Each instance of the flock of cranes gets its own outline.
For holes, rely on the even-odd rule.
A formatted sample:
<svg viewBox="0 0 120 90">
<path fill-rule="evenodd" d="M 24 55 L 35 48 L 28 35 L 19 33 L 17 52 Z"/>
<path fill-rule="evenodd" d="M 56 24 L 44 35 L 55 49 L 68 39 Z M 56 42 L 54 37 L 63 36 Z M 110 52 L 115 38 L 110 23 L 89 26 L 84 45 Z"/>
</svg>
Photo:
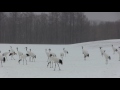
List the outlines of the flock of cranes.
<svg viewBox="0 0 120 90">
<path fill-rule="evenodd" d="M 0 56 L 1 66 L 3 67 L 2 63 L 3 63 L 7 60 L 9 59 L 7 57 L 8 55 L 11 56 L 11 60 L 15 60 L 14 56 L 17 55 L 18 55 L 19 58 L 18 63 L 20 64 L 21 61 L 23 61 L 23 65 L 24 65 L 24 61 L 26 61 L 26 66 L 27 64 L 27 60 L 26 58 L 28 57 L 30 62 L 35 62 L 36 56 L 32 51 L 30 48 L 28 52 L 28 48 L 26 47 L 25 46 L 26 52 L 24 55 L 21 51 L 19 51 L 18 47 L 16 48 L 17 52 L 16 54 L 15 50 L 11 47 L 13 46 L 10 46 L 10 50 L 7 51 L 9 52 L 5 52 L 1 54 L 1 50 L 0 52 Z M 53 68 L 53 64 L 55 64 L 54 71 L 56 70 L 56 65 L 58 65 L 59 69 L 60 70 L 61 70 L 59 64 L 61 64 L 62 66 L 63 62 L 63 58 L 66 57 L 67 53 L 68 54 L 70 53 L 64 48 L 63 47 L 63 52 L 60 53 L 60 58 L 58 58 L 56 54 L 51 51 L 51 49 L 45 49 L 45 53 L 46 53 L 48 59 L 47 60 L 47 68 L 50 64 L 50 68 Z M 107 51 L 102 49 L 104 48 L 100 47 L 99 46 L 101 54 L 101 55 L 105 57 L 106 63 L 107 64 L 108 64 L 108 60 L 111 60 L 111 56 L 110 56 L 105 52 Z M 87 56 L 89 59 L 90 55 L 87 50 L 86 51 L 82 45 L 82 52 L 84 56 L 84 60 L 86 60 Z M 116 51 L 119 55 L 119 62 L 120 60 L 120 51 L 119 49 L 120 47 L 116 48 L 112 45 L 113 53 L 114 55 Z"/>
<path fill-rule="evenodd" d="M 11 47 L 13 46 L 10 46 L 10 50 L 7 51 L 9 52 L 5 52 L 1 54 L 1 50 L 0 52 L 0 56 L 1 66 L 3 67 L 2 63 L 5 63 L 6 60 L 8 60 L 7 56 L 11 56 L 11 60 L 15 60 L 14 56 L 17 55 L 18 55 L 19 58 L 18 63 L 20 64 L 21 61 L 23 61 L 23 65 L 24 65 L 24 61 L 26 61 L 26 66 L 27 64 L 27 59 L 26 58 L 28 57 L 30 62 L 35 62 L 36 56 L 32 51 L 30 48 L 29 52 L 27 47 L 25 47 L 26 51 L 26 53 L 24 54 L 20 51 L 19 51 L 18 47 L 16 48 L 17 52 L 16 54 L 15 50 Z M 51 53 L 51 49 L 47 50 L 46 48 L 45 51 L 48 58 L 47 63 L 48 61 L 48 65 L 46 66 L 49 66 L 49 63 L 51 68 L 51 64 L 52 62 L 52 66 L 53 68 L 53 63 L 55 63 L 55 67 L 54 71 L 56 68 L 56 63 L 58 66 L 60 71 L 60 69 L 59 64 L 63 64 L 63 57 L 67 55 L 65 54 L 69 54 L 68 53 L 67 49 L 66 51 L 65 48 L 63 48 L 63 51 L 60 55 L 60 56 L 62 59 L 57 58 L 56 54 L 52 52 Z M 32 61 L 31 59 L 32 57 Z"/>
<path fill-rule="evenodd" d="M 19 61 L 18 62 L 20 65 L 20 61 L 23 61 L 23 66 L 24 64 L 24 60 L 26 60 L 26 66 L 27 64 L 27 59 L 25 58 L 29 57 L 29 60 L 30 62 L 32 57 L 32 63 L 34 61 L 35 62 L 36 55 L 31 51 L 31 48 L 29 52 L 27 49 L 27 47 L 25 47 L 26 49 L 26 54 L 24 54 L 18 50 L 18 47 L 16 48 L 18 53 L 16 53 L 14 49 L 13 50 L 12 46 L 10 46 L 10 50 L 7 51 L 9 52 L 5 52 L 1 54 L 1 50 L 0 52 L 0 56 L 1 66 L 3 67 L 2 63 L 6 61 L 7 59 L 8 61 L 7 56 L 11 56 L 11 60 L 15 60 L 14 56 L 17 55 L 19 56 Z"/>
<path fill-rule="evenodd" d="M 53 68 L 53 63 L 55 63 L 55 65 L 54 72 L 56 68 L 56 63 L 58 65 L 59 69 L 60 70 L 61 70 L 59 64 L 61 64 L 62 66 L 63 62 L 63 58 L 65 55 L 65 58 L 67 53 L 68 55 L 68 51 L 66 50 L 64 49 L 66 48 L 63 48 L 63 52 L 60 53 L 60 57 L 62 58 L 58 58 L 56 54 L 52 52 L 51 53 L 51 49 L 47 49 L 49 50 L 45 49 L 46 54 L 48 58 L 47 62 L 48 62 L 47 68 L 50 64 L 50 68 L 52 68 Z M 52 67 L 51 67 L 51 63 L 52 63 Z"/>
<path fill-rule="evenodd" d="M 47 48 L 45 51 L 48 58 L 48 63 L 47 67 L 48 67 L 50 63 L 50 68 L 52 68 L 53 68 L 53 63 L 55 63 L 55 68 L 56 68 L 56 62 L 58 65 L 60 71 L 60 69 L 59 64 L 63 64 L 63 57 L 67 55 L 65 54 L 69 54 L 68 53 L 67 49 L 66 51 L 64 47 L 63 49 L 63 52 L 61 53 L 60 54 L 61 59 L 57 58 L 56 54 L 50 51 L 52 50 L 50 48 L 47 52 Z M 102 49 L 104 48 L 100 47 L 99 46 L 101 54 L 101 55 L 105 57 L 106 63 L 107 64 L 108 64 L 108 60 L 111 60 L 111 56 L 110 56 L 105 52 L 107 51 Z M 84 56 L 84 60 L 86 60 L 87 57 L 90 57 L 90 55 L 86 49 L 84 49 L 83 45 L 82 48 L 82 52 Z M 116 51 L 119 55 L 119 62 L 120 60 L 120 50 L 116 48 L 112 45 L 113 54 L 115 54 Z M 51 67 L 51 63 L 52 63 L 52 67 Z M 119 46 L 119 48 L 120 48 L 120 47 Z M 54 70 L 55 70 L 55 69 L 54 69 Z"/>
<path fill-rule="evenodd" d="M 103 50 L 103 47 L 99 47 L 100 49 L 101 55 L 105 57 L 106 63 L 107 64 L 108 64 L 108 60 L 111 60 L 111 56 L 106 53 L 106 50 Z M 119 62 L 120 60 L 120 50 L 119 49 L 120 47 L 116 48 L 112 45 L 113 54 L 115 54 L 116 51 L 119 55 Z M 82 48 L 84 56 L 84 60 L 86 60 L 86 57 L 89 57 L 89 54 L 87 50 L 84 50 L 83 45 Z"/>
</svg>

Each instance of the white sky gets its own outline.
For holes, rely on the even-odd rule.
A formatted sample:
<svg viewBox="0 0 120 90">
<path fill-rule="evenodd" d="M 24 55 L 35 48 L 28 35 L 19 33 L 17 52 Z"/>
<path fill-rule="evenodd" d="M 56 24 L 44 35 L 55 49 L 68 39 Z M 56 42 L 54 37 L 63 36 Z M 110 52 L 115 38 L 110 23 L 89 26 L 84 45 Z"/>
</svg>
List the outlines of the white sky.
<svg viewBox="0 0 120 90">
<path fill-rule="evenodd" d="M 90 20 L 95 20 L 108 21 L 115 21 L 120 20 L 120 12 L 85 12 L 85 14 L 88 18 Z"/>
<path fill-rule="evenodd" d="M 107 21 L 115 21 L 120 20 L 120 12 L 84 12 L 84 13 L 88 18 L 90 20 L 94 20 Z M 41 12 L 36 12 L 34 13 L 39 14 Z"/>
</svg>

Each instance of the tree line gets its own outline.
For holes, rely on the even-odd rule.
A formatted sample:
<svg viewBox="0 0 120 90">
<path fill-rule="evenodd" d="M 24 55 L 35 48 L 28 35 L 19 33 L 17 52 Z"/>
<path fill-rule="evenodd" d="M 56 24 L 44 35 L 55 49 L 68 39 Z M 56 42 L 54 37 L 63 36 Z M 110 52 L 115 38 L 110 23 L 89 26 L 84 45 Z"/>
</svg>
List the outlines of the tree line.
<svg viewBox="0 0 120 90">
<path fill-rule="evenodd" d="M 44 13 L 44 12 L 38 15 L 33 13 L 34 12 L 9 12 L 9 14 L 5 12 L 0 12 L 0 43 L 5 43 L 24 44 L 69 44 L 85 42 L 92 41 L 100 40 L 115 39 L 119 39 L 120 37 L 120 22 L 119 20 L 115 22 L 102 22 L 96 23 L 98 22 L 88 20 L 88 19 L 84 14 L 84 12 L 54 12 Z"/>
</svg>

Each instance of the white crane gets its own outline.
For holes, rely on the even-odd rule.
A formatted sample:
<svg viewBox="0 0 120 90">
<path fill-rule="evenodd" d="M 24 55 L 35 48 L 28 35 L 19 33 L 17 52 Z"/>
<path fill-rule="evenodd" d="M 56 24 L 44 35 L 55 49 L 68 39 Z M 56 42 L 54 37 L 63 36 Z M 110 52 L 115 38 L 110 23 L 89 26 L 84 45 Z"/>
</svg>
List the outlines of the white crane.
<svg viewBox="0 0 120 90">
<path fill-rule="evenodd" d="M 64 54 L 65 52 L 65 58 L 67 53 L 68 55 L 68 51 L 66 50 L 65 49 L 65 48 L 63 48 Z"/>
<path fill-rule="evenodd" d="M 60 56 L 63 61 L 64 53 L 60 53 Z"/>
<path fill-rule="evenodd" d="M 29 61 L 31 61 L 31 54 L 30 56 L 31 52 L 29 51 L 27 51 L 28 48 L 26 47 L 25 46 L 26 50 L 27 53 L 25 53 L 29 55 Z"/>
<path fill-rule="evenodd" d="M 119 62 L 120 60 L 120 50 L 117 50 L 117 52 L 119 56 Z"/>
<path fill-rule="evenodd" d="M 103 51 L 102 47 L 100 47 L 100 51 L 102 56 L 103 56 L 104 50 Z"/>
<path fill-rule="evenodd" d="M 117 50 L 112 44 L 113 53 L 114 55 L 116 51 L 117 53 Z"/>
<path fill-rule="evenodd" d="M 26 58 L 30 55 L 28 54 L 24 54 L 24 56 L 23 54 L 18 62 L 20 65 L 20 61 L 22 61 L 23 59 L 23 66 L 24 64 L 24 59 L 25 61 L 26 59 L 26 64 L 27 66 L 27 59 Z"/>
<path fill-rule="evenodd" d="M 35 63 L 35 60 L 36 56 L 31 50 L 30 48 L 30 53 L 31 51 L 30 56 L 32 57 L 32 61 L 33 63 L 33 59 Z"/>
<path fill-rule="evenodd" d="M 16 53 L 10 53 L 9 56 L 11 56 L 11 61 L 12 59 L 14 60 L 16 59 L 12 56 L 17 55 Z"/>
<path fill-rule="evenodd" d="M 50 54 L 47 50 L 46 48 L 45 51 L 45 52 L 48 58 L 47 62 L 48 62 L 50 55 Z"/>
<path fill-rule="evenodd" d="M 51 49 L 49 49 L 49 54 L 51 54 L 55 57 L 57 57 L 57 55 L 55 53 L 51 52 Z"/>
<path fill-rule="evenodd" d="M 61 70 L 59 66 L 60 63 L 62 66 L 63 62 L 61 59 L 60 59 L 56 57 L 52 56 L 52 53 L 50 56 L 50 61 L 48 62 L 48 66 L 49 64 L 52 60 L 55 64 L 54 72 L 56 68 L 56 64 L 58 64 L 59 70 Z"/>
<path fill-rule="evenodd" d="M 12 46 L 10 46 L 11 50 L 9 56 L 11 56 L 11 60 L 14 59 L 15 60 L 13 56 L 18 54 L 16 53 L 15 52 L 12 48 Z"/>
<path fill-rule="evenodd" d="M 51 49 L 49 49 L 49 57 L 50 59 L 51 54 L 53 57 L 57 57 L 57 55 L 55 53 L 51 52 Z M 53 68 L 53 61 L 51 61 L 49 58 L 48 60 L 49 63 L 50 61 L 50 68 L 52 68 Z M 51 67 L 51 63 L 52 63 L 52 67 Z M 49 65 L 49 64 L 48 63 L 48 65 Z"/>
<path fill-rule="evenodd" d="M 0 56 L 1 66 L 3 67 L 2 63 L 5 63 L 6 60 L 4 56 L 0 54 Z M 0 52 L 1 54 L 1 50 Z"/>
<path fill-rule="evenodd" d="M 8 60 L 7 57 L 7 56 L 10 52 L 10 49 L 9 52 L 6 52 L 1 55 L 5 56 L 6 60 Z"/>
<path fill-rule="evenodd" d="M 105 51 L 105 49 L 103 54 L 106 60 L 106 64 L 108 64 L 108 59 L 111 60 L 111 58 Z"/>
<path fill-rule="evenodd" d="M 83 45 L 82 47 L 82 51 L 84 55 L 84 60 L 86 60 L 86 57 L 89 57 L 89 55 L 88 51 L 83 48 Z"/>
<path fill-rule="evenodd" d="M 11 45 L 10 47 L 11 51 L 9 52 L 14 53 L 15 53 L 15 49 L 14 51 Z"/>
<path fill-rule="evenodd" d="M 24 54 L 18 50 L 18 47 L 16 48 L 18 53 L 19 59 L 21 59 L 21 56 Z"/>
</svg>

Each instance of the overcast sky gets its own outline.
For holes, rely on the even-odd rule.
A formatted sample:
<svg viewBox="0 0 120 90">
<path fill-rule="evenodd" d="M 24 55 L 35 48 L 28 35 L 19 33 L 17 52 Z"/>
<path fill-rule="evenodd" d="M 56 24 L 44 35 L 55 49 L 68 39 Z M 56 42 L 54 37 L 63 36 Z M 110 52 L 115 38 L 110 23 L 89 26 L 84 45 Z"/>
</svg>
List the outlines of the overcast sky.
<svg viewBox="0 0 120 90">
<path fill-rule="evenodd" d="M 88 18 L 90 20 L 94 20 L 107 21 L 115 21 L 120 20 L 120 12 L 84 12 L 84 13 Z M 39 14 L 39 12 L 35 12 L 38 14 Z"/>
<path fill-rule="evenodd" d="M 85 12 L 85 14 L 88 18 L 88 19 L 92 20 L 96 20 L 107 21 L 115 21 L 120 20 L 120 12 Z"/>
</svg>

